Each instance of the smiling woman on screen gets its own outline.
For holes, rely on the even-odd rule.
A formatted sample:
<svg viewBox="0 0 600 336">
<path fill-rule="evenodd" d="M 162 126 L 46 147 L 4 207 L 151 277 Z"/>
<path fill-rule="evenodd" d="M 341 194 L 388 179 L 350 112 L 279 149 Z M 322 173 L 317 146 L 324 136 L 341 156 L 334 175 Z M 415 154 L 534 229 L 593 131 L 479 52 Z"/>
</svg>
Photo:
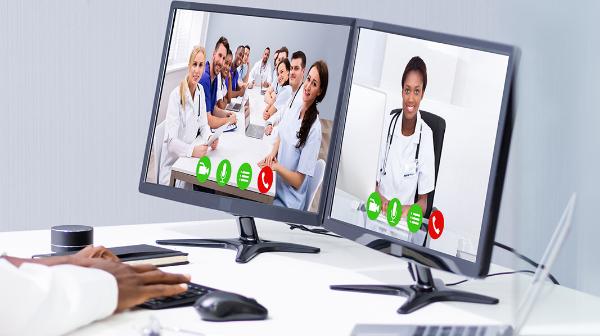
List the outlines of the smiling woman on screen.
<svg viewBox="0 0 600 336">
<path fill-rule="evenodd" d="M 203 157 L 208 151 L 209 146 L 204 144 L 198 145 L 192 144 L 197 136 L 201 136 L 206 144 L 211 132 L 207 119 L 206 106 L 203 87 L 198 82 L 205 69 L 206 53 L 204 48 L 200 46 L 195 46 L 190 54 L 187 75 L 171 93 L 169 97 L 165 123 L 164 136 L 162 144 L 159 176 L 159 183 L 165 185 L 169 184 L 172 166 L 179 157 Z M 218 139 L 210 145 L 213 150 L 217 148 Z M 184 187 L 184 183 L 178 180 L 176 187 Z"/>
<path fill-rule="evenodd" d="M 307 201 L 308 181 L 314 174 L 321 142 L 321 126 L 317 104 L 323 100 L 326 94 L 328 83 L 328 68 L 326 63 L 321 60 L 313 64 L 304 83 L 302 95 L 303 105 L 297 113 L 288 112 L 283 114 L 279 132 L 273 146 L 273 151 L 259 163 L 260 168 L 267 165 L 278 174 L 274 204 L 296 209 L 304 209 Z"/>
<path fill-rule="evenodd" d="M 382 211 L 386 211 L 389 200 L 396 197 L 402 204 L 402 216 L 405 217 L 411 205 L 415 203 L 415 195 L 419 194 L 416 202 L 423 209 L 427 209 L 427 196 L 434 188 L 435 179 L 434 162 L 433 135 L 431 128 L 421 118 L 419 107 L 424 95 L 427 84 L 427 71 L 425 63 L 420 57 L 414 56 L 407 64 L 402 77 L 402 108 L 400 112 L 392 117 L 388 129 L 386 140 L 382 145 L 376 185 L 376 191 L 381 195 L 382 203 Z"/>
</svg>

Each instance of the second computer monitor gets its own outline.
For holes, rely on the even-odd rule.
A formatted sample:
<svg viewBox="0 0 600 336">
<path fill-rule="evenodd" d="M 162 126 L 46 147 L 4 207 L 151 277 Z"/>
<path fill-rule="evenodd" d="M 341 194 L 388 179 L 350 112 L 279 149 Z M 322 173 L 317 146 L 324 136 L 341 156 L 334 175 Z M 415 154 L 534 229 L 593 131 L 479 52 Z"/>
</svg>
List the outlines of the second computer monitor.
<svg viewBox="0 0 600 336">
<path fill-rule="evenodd" d="M 487 272 L 491 247 L 482 248 L 493 236 L 504 169 L 502 151 L 512 64 L 512 47 L 383 24 L 370 24 L 359 28 L 349 97 L 344 122 L 341 126 L 339 156 L 335 184 L 331 188 L 332 205 L 326 227 L 371 247 L 398 243 L 397 255 L 407 256 L 425 265 L 475 276 Z"/>
</svg>

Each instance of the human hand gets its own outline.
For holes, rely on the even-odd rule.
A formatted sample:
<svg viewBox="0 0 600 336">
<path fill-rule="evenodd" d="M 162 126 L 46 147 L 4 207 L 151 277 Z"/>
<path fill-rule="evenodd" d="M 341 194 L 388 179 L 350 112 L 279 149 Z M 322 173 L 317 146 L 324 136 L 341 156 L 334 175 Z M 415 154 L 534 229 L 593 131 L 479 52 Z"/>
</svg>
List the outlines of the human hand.
<svg viewBox="0 0 600 336">
<path fill-rule="evenodd" d="M 131 266 L 123 263 L 99 259 L 88 259 L 88 267 L 104 270 L 114 276 L 117 282 L 118 290 L 118 303 L 115 312 L 120 312 L 136 306 L 153 298 L 171 296 L 183 293 L 187 290 L 187 284 L 191 279 L 189 275 L 167 273 L 160 270 L 155 266 L 148 264 Z"/>
<path fill-rule="evenodd" d="M 227 122 L 232 125 L 236 124 L 237 122 L 237 117 L 235 113 L 230 113 L 227 118 Z"/>
<path fill-rule="evenodd" d="M 95 258 L 103 259 L 113 261 L 119 261 L 119 258 L 115 256 L 112 252 L 103 246 L 96 246 L 88 245 L 83 249 L 72 255 L 75 258 L 80 258 L 84 259 Z"/>
<path fill-rule="evenodd" d="M 269 135 L 271 134 L 273 129 L 273 125 L 270 124 L 266 126 L 265 129 L 265 135 Z"/>
<path fill-rule="evenodd" d="M 263 160 L 259 161 L 258 165 L 261 169 L 262 168 L 265 166 L 271 166 L 272 164 L 276 159 L 276 155 L 272 153 L 271 153 L 267 155 Z"/>
<path fill-rule="evenodd" d="M 208 150 L 208 145 L 198 145 L 196 146 L 195 146 L 192 153 L 192 157 L 200 158 L 201 157 L 205 156 Z"/>
<path fill-rule="evenodd" d="M 389 202 L 389 200 L 382 195 L 382 194 L 378 192 L 381 199 L 382 209 L 381 213 L 386 213 Z"/>
<path fill-rule="evenodd" d="M 275 158 L 269 166 L 273 172 L 278 172 L 280 167 L 281 167 L 276 158 Z"/>
<path fill-rule="evenodd" d="M 219 139 L 217 139 L 211 144 L 210 148 L 213 150 L 216 150 L 217 146 L 219 142 Z"/>
<path fill-rule="evenodd" d="M 268 110 L 269 109 L 265 109 L 263 113 L 263 118 L 264 120 L 268 120 L 269 119 L 271 115 Z"/>
</svg>

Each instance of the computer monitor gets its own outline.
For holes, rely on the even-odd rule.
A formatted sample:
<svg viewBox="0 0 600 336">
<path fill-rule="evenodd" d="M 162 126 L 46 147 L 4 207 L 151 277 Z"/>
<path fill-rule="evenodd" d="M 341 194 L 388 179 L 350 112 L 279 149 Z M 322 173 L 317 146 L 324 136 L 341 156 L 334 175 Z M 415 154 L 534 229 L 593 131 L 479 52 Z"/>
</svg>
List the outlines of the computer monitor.
<svg viewBox="0 0 600 336">
<path fill-rule="evenodd" d="M 238 249 L 237 262 L 246 262 L 260 252 L 277 251 L 316 253 L 319 248 L 259 240 L 253 216 L 290 223 L 321 226 L 326 198 L 320 196 L 330 177 L 330 142 L 345 78 L 354 20 L 347 18 L 175 1 L 170 8 L 139 187 L 139 192 L 239 215 L 240 238 L 225 240 L 188 239 L 184 240 L 158 240 L 159 244 L 184 245 Z"/>
<path fill-rule="evenodd" d="M 468 293 L 448 290 L 431 277 L 430 267 L 471 277 L 480 277 L 488 274 L 510 138 L 509 97 L 516 50 L 510 46 L 381 23 L 357 20 L 356 43 L 349 69 L 348 94 L 343 103 L 324 224 L 325 228 L 360 243 L 389 254 L 407 259 L 416 284 L 407 286 L 340 285 L 332 289 L 409 296 L 407 302 L 399 309 L 399 313 L 407 313 L 432 302 L 450 300 L 487 303 L 496 303 L 497 299 Z"/>
</svg>

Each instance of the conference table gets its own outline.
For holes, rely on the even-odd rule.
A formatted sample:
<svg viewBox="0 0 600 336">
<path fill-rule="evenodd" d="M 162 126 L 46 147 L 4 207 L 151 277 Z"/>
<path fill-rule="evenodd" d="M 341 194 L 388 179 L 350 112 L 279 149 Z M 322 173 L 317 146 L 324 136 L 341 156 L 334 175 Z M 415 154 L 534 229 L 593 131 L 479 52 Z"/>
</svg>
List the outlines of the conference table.
<svg viewBox="0 0 600 336">
<path fill-rule="evenodd" d="M 270 153 L 277 133 L 276 129 L 270 136 L 264 136 L 261 140 L 245 135 L 246 115 L 243 108 L 236 113 L 238 127 L 233 130 L 222 133 L 216 150 L 209 150 L 207 155 L 211 162 L 212 167 L 207 181 L 200 183 L 196 177 L 196 168 L 198 164 L 199 158 L 188 157 L 181 157 L 173 164 L 171 172 L 170 185 L 174 187 L 177 180 L 182 181 L 221 193 L 272 205 L 275 194 L 275 189 L 277 174 L 273 174 L 273 178 L 270 189 L 265 193 L 261 193 L 258 188 L 258 174 L 260 170 L 257 163 Z M 246 96 L 232 99 L 233 103 L 242 103 L 246 100 L 249 110 L 250 124 L 265 126 L 265 121 L 262 116 L 265 107 L 264 96 L 260 93 L 260 88 L 246 89 Z M 249 163 L 252 168 L 252 174 L 250 184 L 244 191 L 238 188 L 236 175 L 239 168 L 244 163 Z M 216 167 L 224 159 L 230 160 L 232 170 L 231 176 L 227 184 L 222 186 L 217 183 Z M 202 140 L 199 136 L 193 144 L 202 144 Z"/>
<path fill-rule="evenodd" d="M 262 238 L 314 246 L 321 248 L 320 254 L 263 253 L 246 264 L 235 263 L 235 251 L 224 249 L 168 246 L 189 253 L 189 264 L 162 268 L 166 271 L 190 274 L 193 282 L 255 298 L 269 310 L 268 319 L 262 321 L 212 322 L 202 321 L 193 306 L 155 311 L 136 309 L 117 314 L 74 331 L 71 336 L 114 335 L 142 335 L 141 331 L 154 318 L 163 326 L 200 332 L 207 336 L 267 336 L 271 335 L 282 336 L 348 336 L 356 324 L 427 324 L 512 324 L 531 278 L 528 274 L 503 275 L 480 280 L 471 280 L 453 287 L 496 297 L 501 301 L 496 305 L 483 305 L 453 302 L 435 303 L 408 315 L 397 314 L 396 310 L 405 301 L 405 297 L 333 291 L 328 288 L 333 284 L 407 284 L 412 282 L 405 261 L 365 247 L 349 240 L 290 229 L 285 223 L 257 219 L 256 224 Z M 565 287 L 549 283 L 543 289 L 530 317 L 521 335 L 600 335 L 600 298 Z M 202 238 L 230 238 L 238 235 L 235 219 L 231 218 L 205 221 L 94 227 L 94 243 L 110 247 L 137 244 L 154 244 L 155 239 Z M 45 230 L 0 232 L 0 246 L 10 255 L 23 257 L 50 252 L 50 230 Z M 447 283 L 465 279 L 460 276 L 433 270 L 433 275 Z M 506 271 L 504 267 L 492 265 L 490 272 Z M 161 335 L 191 335 L 164 330 Z"/>
</svg>

